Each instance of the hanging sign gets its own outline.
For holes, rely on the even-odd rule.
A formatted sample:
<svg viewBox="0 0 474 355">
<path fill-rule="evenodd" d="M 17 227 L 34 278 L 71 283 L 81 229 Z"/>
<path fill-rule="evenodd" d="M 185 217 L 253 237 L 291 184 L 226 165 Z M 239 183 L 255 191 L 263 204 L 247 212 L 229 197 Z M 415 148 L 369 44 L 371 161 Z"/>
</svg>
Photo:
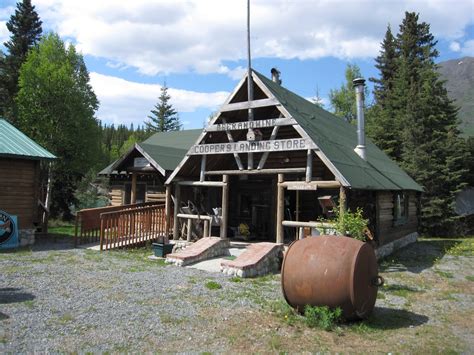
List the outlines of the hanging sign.
<svg viewBox="0 0 474 355">
<path fill-rule="evenodd" d="M 205 128 L 205 131 L 209 132 L 218 131 L 241 130 L 246 130 L 250 128 L 255 129 L 270 127 L 281 126 L 294 125 L 298 123 L 292 118 L 275 118 L 273 119 L 259 120 L 238 122 L 228 123 L 221 123 L 212 125 Z"/>
<path fill-rule="evenodd" d="M 19 246 L 18 231 L 17 226 L 17 216 L 12 216 L 1 210 L 0 211 L 0 249 L 14 248 Z"/>
<path fill-rule="evenodd" d="M 316 149 L 315 145 L 310 139 L 297 138 L 295 139 L 276 140 L 258 141 L 244 141 L 224 143 L 208 144 L 201 144 L 192 146 L 188 154 L 188 155 L 219 154 L 244 153 L 272 152 L 283 151 L 292 151 L 299 150 Z"/>
<path fill-rule="evenodd" d="M 304 182 L 292 182 L 290 186 L 289 184 L 287 188 L 289 190 L 317 190 L 317 184 L 312 184 Z"/>
</svg>

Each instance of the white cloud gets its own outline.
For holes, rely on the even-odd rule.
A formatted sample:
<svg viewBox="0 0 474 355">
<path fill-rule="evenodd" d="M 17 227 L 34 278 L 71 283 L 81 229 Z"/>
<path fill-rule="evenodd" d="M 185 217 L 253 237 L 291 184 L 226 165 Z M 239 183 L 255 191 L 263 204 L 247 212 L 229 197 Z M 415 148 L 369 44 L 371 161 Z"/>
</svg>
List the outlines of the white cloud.
<svg viewBox="0 0 474 355">
<path fill-rule="evenodd" d="M 461 49 L 461 53 L 465 56 L 474 56 L 474 40 L 469 40 L 465 42 L 464 42 Z"/>
<path fill-rule="evenodd" d="M 0 44 L 2 44 L 9 39 L 10 32 L 8 30 L 6 26 L 6 21 L 0 21 Z"/>
<path fill-rule="evenodd" d="M 452 50 L 454 52 L 459 52 L 461 50 L 461 46 L 459 42 L 454 41 L 452 42 L 451 42 L 449 46 L 450 50 Z"/>
<path fill-rule="evenodd" d="M 172 1 L 146 0 L 123 1 L 118 3 L 114 0 L 83 0 L 79 1 L 49 0 L 36 0 L 35 3 L 43 20 L 65 37 L 74 38 L 78 47 L 83 53 L 103 58 L 118 65 L 136 68 L 141 73 L 149 75 L 194 71 L 200 73 L 220 73 L 235 78 L 240 68 L 232 69 L 222 63 L 246 58 L 246 3 L 241 0 L 176 0 Z M 312 1 L 256 0 L 252 2 L 252 52 L 254 57 L 269 57 L 309 59 L 331 56 L 346 59 L 372 57 L 376 56 L 388 22 L 395 32 L 406 10 L 420 12 L 420 19 L 431 24 L 431 29 L 437 38 L 455 40 L 463 37 L 466 26 L 473 23 L 473 0 L 456 0 L 456 6 L 449 0 L 405 0 L 391 1 L 369 0 L 316 0 Z"/>
<path fill-rule="evenodd" d="M 157 100 L 160 93 L 161 85 L 155 84 L 148 84 L 128 81 L 120 78 L 92 72 L 90 75 L 91 84 L 100 102 L 100 108 L 96 116 L 105 122 L 119 124 L 128 124 L 133 122 L 135 124 L 143 124 Z M 171 103 L 178 112 L 192 112 L 198 109 L 203 108 L 214 110 L 225 101 L 229 93 L 222 91 L 210 93 L 205 93 L 173 88 L 169 88 L 168 92 L 171 97 Z"/>
</svg>

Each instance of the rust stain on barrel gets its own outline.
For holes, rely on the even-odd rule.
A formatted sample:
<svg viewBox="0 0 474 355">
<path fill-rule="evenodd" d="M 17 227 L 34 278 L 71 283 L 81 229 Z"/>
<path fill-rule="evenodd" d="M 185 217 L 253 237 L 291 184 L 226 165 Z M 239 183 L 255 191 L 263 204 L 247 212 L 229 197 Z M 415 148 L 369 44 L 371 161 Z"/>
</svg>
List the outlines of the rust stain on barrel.
<svg viewBox="0 0 474 355">
<path fill-rule="evenodd" d="M 283 262 L 281 275 L 282 289 L 285 298 L 289 304 L 300 311 L 303 311 L 305 305 L 320 306 L 326 305 L 332 308 L 341 307 L 345 319 L 366 318 L 374 308 L 378 288 L 376 284 L 378 273 L 378 266 L 373 248 L 367 244 L 352 238 L 331 236 L 319 236 L 311 237 L 296 241 L 289 246 Z"/>
</svg>

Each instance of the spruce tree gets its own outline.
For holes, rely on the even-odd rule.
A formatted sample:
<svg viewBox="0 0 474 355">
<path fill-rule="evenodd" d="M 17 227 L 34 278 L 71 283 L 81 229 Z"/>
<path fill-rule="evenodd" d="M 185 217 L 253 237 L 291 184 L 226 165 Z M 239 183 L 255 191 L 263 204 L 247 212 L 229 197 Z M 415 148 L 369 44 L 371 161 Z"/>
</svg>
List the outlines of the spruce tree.
<svg viewBox="0 0 474 355">
<path fill-rule="evenodd" d="M 36 11 L 30 0 L 23 0 L 18 3 L 15 12 L 10 18 L 6 25 L 11 35 L 9 41 L 5 42 L 4 45 L 8 52 L 5 57 L 0 59 L 0 92 L 3 96 L 0 102 L 0 114 L 15 124 L 17 116 L 14 99 L 18 92 L 18 85 L 19 71 L 21 66 L 25 61 L 30 49 L 37 45 L 41 37 L 42 31 L 42 24 Z"/>
<path fill-rule="evenodd" d="M 165 83 L 161 88 L 161 93 L 158 99 L 158 102 L 151 111 L 151 115 L 148 116 L 149 120 L 145 122 L 146 127 L 149 132 L 156 132 L 177 131 L 181 129 L 181 124 L 177 112 L 169 102 L 171 98 L 168 93 L 168 89 Z"/>
<path fill-rule="evenodd" d="M 419 14 L 406 12 L 395 41 L 396 45 L 394 75 L 388 76 L 387 61 L 378 60 L 380 76 L 376 90 L 377 109 L 380 116 L 375 121 L 376 129 L 371 130 L 375 141 L 401 165 L 424 189 L 421 206 L 421 222 L 422 230 L 432 235 L 438 235 L 450 232 L 456 219 L 454 212 L 455 195 L 465 184 L 465 162 L 468 156 L 465 141 L 459 136 L 457 110 L 448 96 L 434 61 L 439 54 L 435 47 L 437 43 L 431 33 L 429 24 L 419 21 Z M 384 47 L 379 58 L 386 58 L 387 47 Z"/>
</svg>

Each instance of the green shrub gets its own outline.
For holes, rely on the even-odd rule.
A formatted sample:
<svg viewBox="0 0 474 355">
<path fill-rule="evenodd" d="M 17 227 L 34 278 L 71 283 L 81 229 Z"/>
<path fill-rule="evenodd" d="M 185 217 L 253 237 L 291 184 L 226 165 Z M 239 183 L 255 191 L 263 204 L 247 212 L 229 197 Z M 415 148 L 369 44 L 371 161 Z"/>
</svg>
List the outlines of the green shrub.
<svg viewBox="0 0 474 355">
<path fill-rule="evenodd" d="M 333 310 L 326 306 L 314 306 L 306 305 L 304 311 L 305 323 L 312 328 L 319 328 L 328 331 L 332 330 L 338 322 L 340 322 L 342 315 L 342 310 L 338 307 Z"/>
<path fill-rule="evenodd" d="M 215 281 L 208 281 L 207 283 L 206 281 L 205 287 L 211 290 L 215 290 L 220 289 L 222 288 L 221 284 Z"/>
<path fill-rule="evenodd" d="M 368 227 L 368 219 L 363 218 L 363 211 L 361 208 L 357 208 L 355 212 L 351 212 L 351 210 L 347 210 L 347 211 L 341 214 L 339 208 L 335 208 L 336 215 L 336 219 L 335 223 L 337 231 L 344 235 L 348 235 L 358 240 L 366 241 L 366 237 L 365 233 Z"/>
</svg>

